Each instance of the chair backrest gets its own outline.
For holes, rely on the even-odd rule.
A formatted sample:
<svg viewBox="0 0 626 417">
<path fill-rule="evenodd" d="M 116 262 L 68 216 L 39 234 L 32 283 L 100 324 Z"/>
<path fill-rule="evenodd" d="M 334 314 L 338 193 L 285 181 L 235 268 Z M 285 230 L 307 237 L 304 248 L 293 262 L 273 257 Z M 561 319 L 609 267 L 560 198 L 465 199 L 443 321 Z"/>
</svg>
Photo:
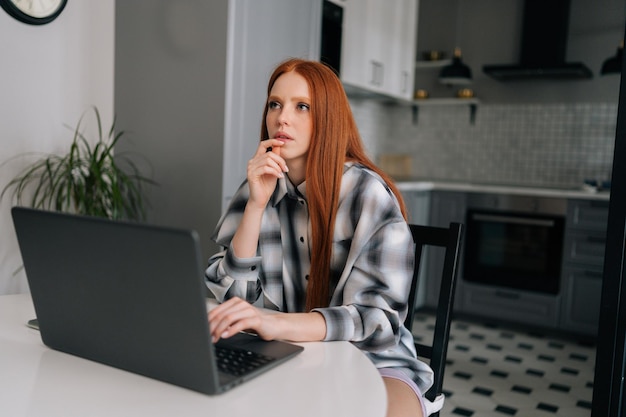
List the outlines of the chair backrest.
<svg viewBox="0 0 626 417">
<path fill-rule="evenodd" d="M 446 362 L 449 337 L 460 252 L 463 236 L 463 225 L 459 223 L 450 223 L 449 228 L 426 226 L 409 224 L 415 244 L 415 266 L 409 298 L 409 312 L 405 321 L 405 327 L 412 329 L 415 306 L 415 302 L 420 266 L 423 256 L 424 248 L 430 246 L 445 248 L 445 252 L 441 277 L 432 346 L 416 342 L 415 345 L 419 356 L 430 359 L 430 366 L 434 372 L 434 384 L 425 395 L 432 402 L 442 392 L 444 371 Z"/>
</svg>

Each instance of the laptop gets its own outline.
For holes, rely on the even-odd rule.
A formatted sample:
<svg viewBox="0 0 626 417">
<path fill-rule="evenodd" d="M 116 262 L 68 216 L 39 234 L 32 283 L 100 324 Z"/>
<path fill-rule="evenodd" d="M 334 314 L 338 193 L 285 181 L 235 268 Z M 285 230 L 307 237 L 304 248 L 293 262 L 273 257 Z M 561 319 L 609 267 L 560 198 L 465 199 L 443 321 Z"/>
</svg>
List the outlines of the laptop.
<svg viewBox="0 0 626 417">
<path fill-rule="evenodd" d="M 197 233 L 192 231 L 17 207 L 12 207 L 12 216 L 43 343 L 50 348 L 207 394 L 220 394 L 284 362 L 302 351 L 303 347 L 280 341 L 265 341 L 255 335 L 243 333 L 213 344 L 210 337 L 206 303 L 207 290 L 204 281 L 204 270 Z M 218 356 L 229 355 L 234 352 L 254 357 L 254 366 L 239 366 L 238 359 L 229 361 L 235 369 L 227 370 L 218 363 Z"/>
</svg>

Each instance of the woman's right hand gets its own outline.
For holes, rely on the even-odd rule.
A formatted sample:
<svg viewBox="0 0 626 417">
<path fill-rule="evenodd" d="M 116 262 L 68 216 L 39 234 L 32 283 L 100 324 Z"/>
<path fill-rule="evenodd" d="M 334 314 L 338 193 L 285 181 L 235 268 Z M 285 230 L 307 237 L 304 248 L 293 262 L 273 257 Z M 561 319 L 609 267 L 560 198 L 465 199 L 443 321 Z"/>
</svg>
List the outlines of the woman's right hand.
<svg viewBox="0 0 626 417">
<path fill-rule="evenodd" d="M 253 332 L 263 339 L 268 340 L 282 339 L 296 342 L 319 341 L 324 339 L 326 332 L 326 323 L 322 314 L 318 312 L 302 313 L 287 313 L 272 311 L 256 307 L 236 296 L 211 309 L 208 315 L 213 343 L 222 338 L 228 338 L 242 331 Z"/>
<path fill-rule="evenodd" d="M 264 209 L 275 189 L 278 178 L 282 178 L 288 170 L 285 160 L 280 155 L 280 149 L 284 142 L 277 139 L 268 139 L 261 141 L 254 156 L 249 161 L 247 167 L 247 178 L 250 190 L 249 203 L 252 203 L 260 209 Z"/>
</svg>

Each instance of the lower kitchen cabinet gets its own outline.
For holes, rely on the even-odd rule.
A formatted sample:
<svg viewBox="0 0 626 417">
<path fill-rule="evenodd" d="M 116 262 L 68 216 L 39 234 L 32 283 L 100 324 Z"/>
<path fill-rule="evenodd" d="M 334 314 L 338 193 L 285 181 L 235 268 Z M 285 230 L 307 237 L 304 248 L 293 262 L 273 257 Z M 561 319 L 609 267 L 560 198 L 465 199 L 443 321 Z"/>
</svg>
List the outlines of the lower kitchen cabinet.
<svg viewBox="0 0 626 417">
<path fill-rule="evenodd" d="M 528 325 L 553 329 L 593 337 L 597 332 L 602 286 L 602 276 L 608 215 L 608 200 L 600 200 L 568 198 L 567 205 L 560 284 L 558 294 L 552 294 L 484 284 L 467 281 L 463 278 L 464 250 L 462 247 L 454 311 L 459 313 Z M 447 228 L 450 222 L 466 222 L 466 212 L 473 196 L 472 192 L 431 190 L 407 190 L 403 192 L 409 213 L 409 222 Z M 429 247 L 424 256 L 420 270 L 416 307 L 436 308 L 444 251 Z M 463 246 L 474 244 L 466 239 Z"/>
<path fill-rule="evenodd" d="M 431 190 L 412 190 L 402 192 L 408 213 L 408 222 L 412 224 L 425 225 L 429 225 L 430 213 Z M 415 308 L 418 309 L 425 305 L 426 295 L 426 284 L 428 280 L 426 276 L 426 265 L 428 261 L 428 257 L 426 253 L 422 259 L 418 281 L 418 287 L 416 294 Z"/>
<path fill-rule="evenodd" d="M 607 228 L 608 216 L 608 201 L 582 200 L 573 199 L 569 200 L 567 217 L 568 221 L 568 226 L 574 229 L 598 231 L 599 232 L 605 232 Z"/>
<path fill-rule="evenodd" d="M 466 208 L 466 194 L 462 192 L 438 191 L 436 190 L 431 193 L 430 206 L 430 226 L 448 227 L 451 222 L 457 222 L 464 223 Z M 424 278 L 420 277 L 420 281 L 425 281 L 424 294 L 424 305 L 435 308 L 437 305 L 442 271 L 445 252 L 444 248 L 428 248 L 425 257 L 423 274 Z M 457 279 L 457 296 L 462 290 L 461 276 L 462 272 L 460 272 Z M 455 301 L 454 310 L 459 310 L 459 303 Z M 462 259 L 458 265 L 462 266 Z"/>
<path fill-rule="evenodd" d="M 602 201 L 578 200 L 573 199 L 568 201 L 568 211 L 563 258 L 562 281 L 562 302 L 560 328 L 564 330 L 593 336 L 597 333 L 601 296 L 605 246 L 608 217 L 608 202 Z"/>
<path fill-rule="evenodd" d="M 430 222 L 432 226 L 444 227 L 448 227 L 450 222 L 457 222 L 464 223 L 465 219 L 467 203 L 467 195 L 463 192 L 441 191 L 436 190 L 431 192 L 431 199 L 430 212 L 431 210 Z"/>
<path fill-rule="evenodd" d="M 535 326 L 556 328 L 559 323 L 559 297 L 552 295 L 470 283 L 465 282 L 458 295 L 458 302 L 461 306 L 462 311 L 471 314 L 523 324 L 529 324 Z"/>
<path fill-rule="evenodd" d="M 594 335 L 597 333 L 602 285 L 602 269 L 571 267 L 568 266 L 563 272 L 564 281 L 562 310 L 560 326 L 563 330 L 590 335 Z"/>
<path fill-rule="evenodd" d="M 429 225 L 430 213 L 431 190 L 419 191 L 403 191 L 402 193 L 408 213 L 408 222 L 412 224 L 425 225 Z"/>
<path fill-rule="evenodd" d="M 606 240 L 606 231 L 588 230 L 582 230 L 567 227 L 564 245 L 564 260 L 565 264 L 601 266 L 603 265 Z"/>
</svg>

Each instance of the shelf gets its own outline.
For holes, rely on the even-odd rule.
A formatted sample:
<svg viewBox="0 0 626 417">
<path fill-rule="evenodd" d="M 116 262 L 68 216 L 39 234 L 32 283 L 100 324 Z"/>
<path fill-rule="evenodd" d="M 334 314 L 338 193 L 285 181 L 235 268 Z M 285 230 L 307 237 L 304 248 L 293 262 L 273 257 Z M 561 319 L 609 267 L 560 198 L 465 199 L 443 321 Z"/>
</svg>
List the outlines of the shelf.
<svg viewBox="0 0 626 417">
<path fill-rule="evenodd" d="M 459 98 L 452 97 L 448 98 L 434 98 L 416 99 L 404 102 L 412 107 L 413 111 L 413 123 L 417 125 L 418 117 L 418 110 L 420 106 L 469 106 L 470 108 L 470 122 L 473 126 L 475 122 L 475 117 L 478 104 L 480 104 L 480 100 L 474 97 L 472 98 Z M 441 68 L 451 63 L 453 59 L 441 59 L 443 60 L 431 61 L 415 61 L 415 70 L 424 70 Z"/>
<path fill-rule="evenodd" d="M 420 106 L 469 106 L 470 110 L 470 124 L 474 125 L 477 108 L 481 101 L 477 98 L 428 98 L 426 99 L 420 99 L 409 101 L 405 101 L 404 103 L 411 106 L 413 111 L 413 124 L 417 125 L 418 119 L 418 110 Z"/>
<path fill-rule="evenodd" d="M 450 59 L 441 59 L 443 60 L 429 61 L 416 61 L 415 64 L 415 68 L 416 70 L 438 68 L 451 64 L 452 60 Z"/>
<path fill-rule="evenodd" d="M 409 104 L 415 106 L 423 106 L 446 105 L 476 105 L 480 104 L 480 100 L 477 98 L 428 98 L 426 99 L 418 99 L 410 101 Z"/>
</svg>

